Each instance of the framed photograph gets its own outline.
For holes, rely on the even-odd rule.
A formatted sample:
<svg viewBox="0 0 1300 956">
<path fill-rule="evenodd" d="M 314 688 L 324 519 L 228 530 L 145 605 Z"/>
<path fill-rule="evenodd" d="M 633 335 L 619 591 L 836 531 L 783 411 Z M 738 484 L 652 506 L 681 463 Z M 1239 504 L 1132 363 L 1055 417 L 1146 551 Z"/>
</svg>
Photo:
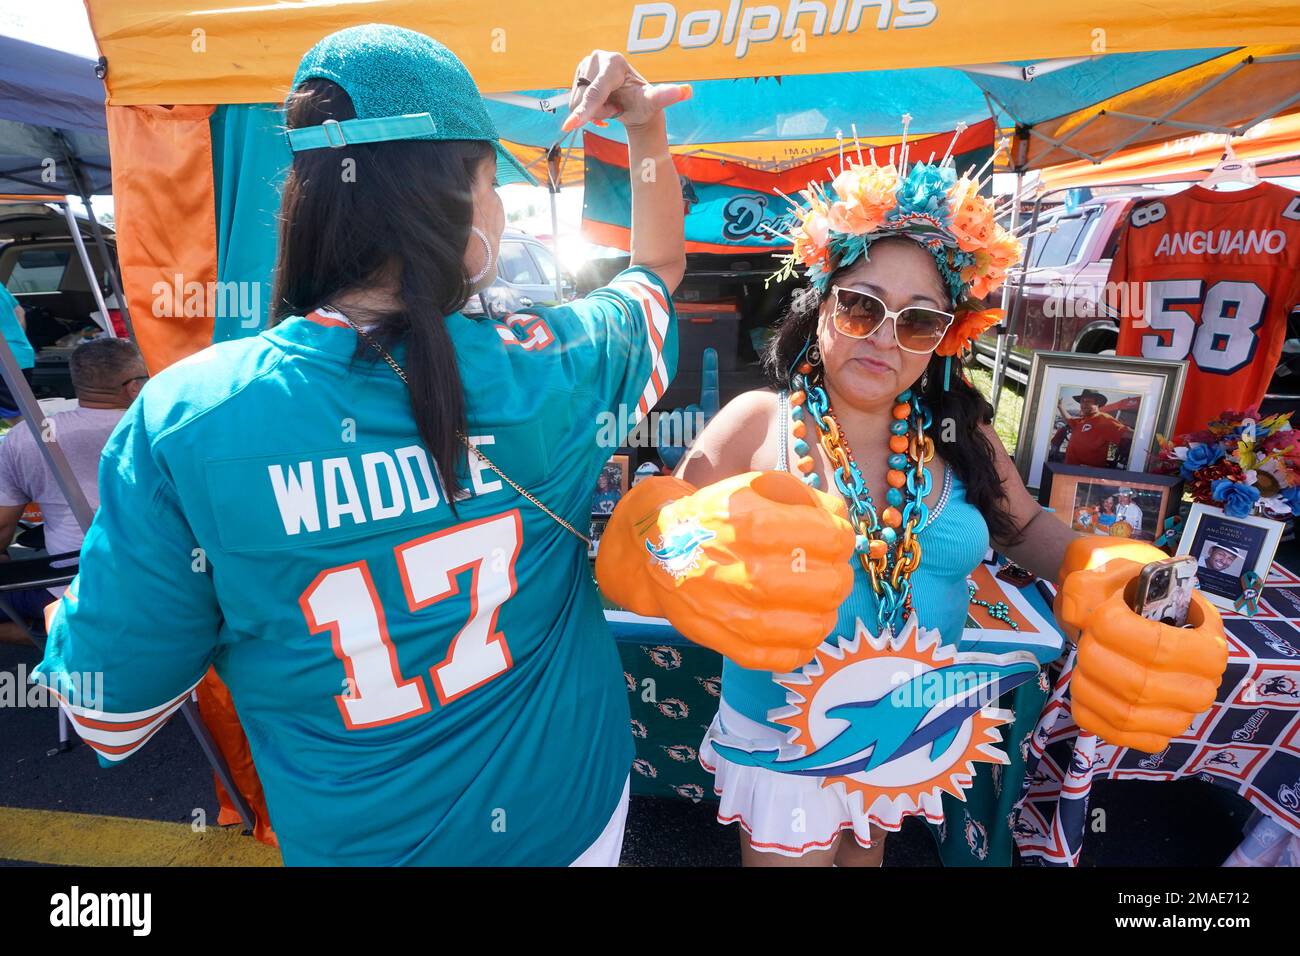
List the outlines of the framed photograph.
<svg viewBox="0 0 1300 956">
<path fill-rule="evenodd" d="M 609 520 L 607 516 L 592 516 L 590 524 L 589 537 L 591 540 L 588 551 L 588 556 L 593 559 L 597 556 L 601 537 Z"/>
<path fill-rule="evenodd" d="M 1070 465 L 1049 462 L 1044 465 L 1042 483 L 1039 489 L 1039 502 L 1054 511 L 1058 518 L 1078 532 L 1154 541 L 1161 534 L 1166 518 L 1179 511 L 1184 487 L 1184 480 L 1179 475 L 1158 475 Z"/>
<path fill-rule="evenodd" d="M 1186 362 L 1062 352 L 1035 352 L 1029 376 L 1015 460 L 1025 485 L 1032 490 L 1042 487 L 1044 466 L 1051 463 L 1135 472 L 1144 472 L 1157 434 L 1169 435 L 1173 429 L 1186 377 Z"/>
<path fill-rule="evenodd" d="M 619 500 L 628 491 L 630 482 L 630 464 L 628 455 L 614 455 L 606 463 L 598 476 L 596 490 L 593 498 L 592 516 L 607 516 L 612 513 Z"/>
<path fill-rule="evenodd" d="M 1266 581 L 1284 528 L 1283 522 L 1254 516 L 1230 517 L 1219 507 L 1196 503 L 1192 507 L 1181 535 L 1177 554 L 1196 557 L 1199 587 L 1209 600 L 1221 608 L 1231 610 L 1235 600 L 1243 594 L 1242 576 L 1248 571 L 1255 571 L 1261 582 Z"/>
</svg>

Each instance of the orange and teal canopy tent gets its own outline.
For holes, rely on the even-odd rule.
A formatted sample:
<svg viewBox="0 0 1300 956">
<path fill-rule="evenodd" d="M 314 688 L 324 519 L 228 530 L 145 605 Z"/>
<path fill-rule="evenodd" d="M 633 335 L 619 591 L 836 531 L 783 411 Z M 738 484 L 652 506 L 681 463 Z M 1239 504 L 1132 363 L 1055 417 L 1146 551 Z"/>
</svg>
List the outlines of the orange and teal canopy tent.
<svg viewBox="0 0 1300 956">
<path fill-rule="evenodd" d="M 1124 0 L 1092 0 L 1085 4 L 1027 5 L 1009 0 L 957 4 L 940 0 L 791 0 L 769 5 L 745 0 L 678 0 L 666 3 L 482 0 L 471 7 L 449 0 L 307 0 L 299 3 L 232 0 L 197 10 L 179 0 L 87 0 L 91 25 L 104 58 L 119 251 L 138 341 L 153 368 L 167 364 L 208 342 L 257 332 L 262 317 L 209 315 L 200 307 L 155 316 L 156 288 L 223 282 L 258 282 L 264 318 L 274 253 L 276 189 L 289 159 L 275 114 L 302 54 L 323 35 L 346 26 L 381 20 L 437 36 L 464 60 L 491 103 L 501 133 L 546 179 L 546 157 L 567 142 L 561 132 L 573 67 L 592 48 L 620 50 L 652 81 L 693 81 L 695 97 L 669 111 L 669 134 L 676 153 L 779 173 L 802 161 L 833 155 L 854 126 L 865 142 L 884 143 L 899 136 L 901 114 L 910 113 L 914 137 L 987 121 L 1015 132 L 1009 168 L 1025 170 L 1078 160 L 1090 163 L 1125 148 L 1157 143 L 1188 132 L 1238 133 L 1300 101 L 1300 7 L 1290 0 L 1258 0 L 1246 15 L 1235 0 L 1170 0 L 1155 7 Z M 570 159 L 561 180 L 576 181 L 578 163 Z M 619 142 L 616 122 L 600 134 Z"/>
<path fill-rule="evenodd" d="M 1043 191 L 1111 185 L 1186 181 L 1198 178 L 1217 165 L 1224 153 L 1227 136 L 1215 133 L 1195 133 L 1158 143 L 1125 149 L 1099 164 L 1081 160 L 1049 167 L 1041 172 L 1040 187 Z M 1263 120 L 1231 142 L 1234 158 L 1255 164 L 1260 174 L 1271 176 L 1296 175 L 1300 167 L 1295 161 L 1300 157 L 1300 113 L 1290 113 Z"/>
</svg>

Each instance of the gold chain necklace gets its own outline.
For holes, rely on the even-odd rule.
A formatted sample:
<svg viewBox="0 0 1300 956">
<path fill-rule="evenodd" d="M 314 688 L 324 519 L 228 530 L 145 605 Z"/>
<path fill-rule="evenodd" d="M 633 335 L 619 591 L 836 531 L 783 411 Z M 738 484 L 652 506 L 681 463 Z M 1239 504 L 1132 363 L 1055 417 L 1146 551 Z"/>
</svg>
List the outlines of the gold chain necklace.
<svg viewBox="0 0 1300 956">
<path fill-rule="evenodd" d="M 457 430 L 457 436 L 467 449 L 519 494 L 542 511 L 563 528 L 589 546 L 591 542 L 590 538 L 577 530 L 570 523 L 550 509 L 535 496 L 510 478 L 475 445 L 471 442 L 463 432 Z M 325 307 L 342 316 L 351 328 L 373 349 L 384 359 L 409 390 L 409 381 L 403 369 L 392 357 L 390 353 L 349 317 L 331 306 Z"/>
</svg>

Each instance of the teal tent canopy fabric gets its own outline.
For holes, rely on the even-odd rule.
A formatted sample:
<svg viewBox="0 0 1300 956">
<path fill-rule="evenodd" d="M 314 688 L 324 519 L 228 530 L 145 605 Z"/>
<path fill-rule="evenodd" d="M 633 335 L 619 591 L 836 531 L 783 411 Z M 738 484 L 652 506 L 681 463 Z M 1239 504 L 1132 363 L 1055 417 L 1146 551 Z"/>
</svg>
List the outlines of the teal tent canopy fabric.
<svg viewBox="0 0 1300 956">
<path fill-rule="evenodd" d="M 222 105 L 211 118 L 214 193 L 216 202 L 218 283 L 233 283 L 233 292 L 217 297 L 218 313 L 214 318 L 213 342 L 253 335 L 265 328 L 271 304 L 271 280 L 277 253 L 280 191 L 292 157 L 282 132 L 282 114 L 276 106 L 256 105 Z"/>
</svg>

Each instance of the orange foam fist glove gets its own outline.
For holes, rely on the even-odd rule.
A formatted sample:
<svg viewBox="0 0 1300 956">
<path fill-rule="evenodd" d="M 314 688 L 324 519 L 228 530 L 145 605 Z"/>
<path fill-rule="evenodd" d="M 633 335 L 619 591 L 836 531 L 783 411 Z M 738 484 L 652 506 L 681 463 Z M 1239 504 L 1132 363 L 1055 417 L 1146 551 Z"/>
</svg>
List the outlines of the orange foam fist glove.
<svg viewBox="0 0 1300 956">
<path fill-rule="evenodd" d="M 643 615 L 664 617 L 688 639 L 717 651 L 744 667 L 786 672 L 810 662 L 818 645 L 835 627 L 839 607 L 849 596 L 854 578 L 850 562 L 856 540 L 842 500 L 810 488 L 787 472 L 753 472 L 726 479 L 698 490 L 680 478 L 652 477 L 632 489 L 618 504 L 600 541 L 595 573 L 603 594 L 627 609 Z"/>
<path fill-rule="evenodd" d="M 1110 541 L 1097 537 L 1080 537 L 1069 545 L 1061 571 L 1061 586 L 1055 601 L 1055 615 L 1071 637 L 1077 636 L 1078 651 L 1071 686 L 1073 716 L 1081 729 L 1115 745 L 1153 753 L 1163 750 L 1172 738 L 1187 731 L 1195 717 L 1212 706 L 1227 662 L 1227 644 L 1219 611 L 1198 591 L 1194 591 L 1187 618 L 1191 628 L 1177 628 L 1144 618 L 1129 607 L 1142 566 L 1169 557 L 1154 546 L 1134 541 Z"/>
</svg>

